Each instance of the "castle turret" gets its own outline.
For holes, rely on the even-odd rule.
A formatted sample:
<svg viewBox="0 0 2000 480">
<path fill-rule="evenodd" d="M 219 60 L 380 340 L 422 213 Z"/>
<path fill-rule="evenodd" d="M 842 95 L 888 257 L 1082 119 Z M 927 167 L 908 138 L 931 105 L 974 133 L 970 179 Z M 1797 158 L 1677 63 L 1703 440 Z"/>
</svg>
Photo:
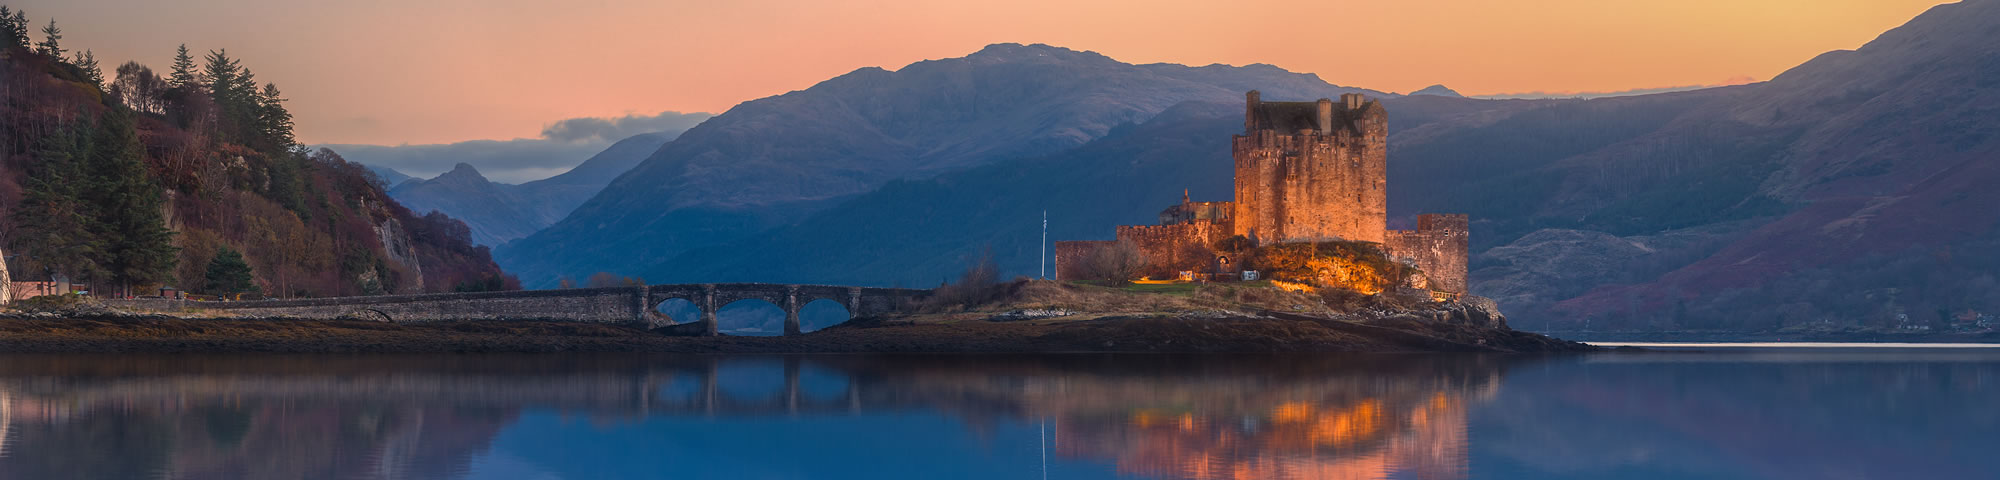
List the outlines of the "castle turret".
<svg viewBox="0 0 2000 480">
<path fill-rule="evenodd" d="M 1318 133 L 1321 135 L 1332 135 L 1334 109 L 1331 99 L 1322 98 L 1317 101 L 1317 113 Z"/>
<path fill-rule="evenodd" d="M 1252 90 L 1246 93 L 1246 113 L 1244 118 L 1245 124 L 1245 131 L 1253 131 L 1258 129 L 1257 121 L 1258 117 L 1256 110 L 1261 103 L 1260 96 L 1260 92 L 1256 90 Z"/>
</svg>

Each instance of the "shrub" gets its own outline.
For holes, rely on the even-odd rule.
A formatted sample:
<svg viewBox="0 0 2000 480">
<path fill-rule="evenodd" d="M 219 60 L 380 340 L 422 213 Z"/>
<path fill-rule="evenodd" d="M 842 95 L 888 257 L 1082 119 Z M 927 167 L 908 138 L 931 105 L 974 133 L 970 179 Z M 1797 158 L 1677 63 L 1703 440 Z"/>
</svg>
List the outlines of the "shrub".
<svg viewBox="0 0 2000 480">
<path fill-rule="evenodd" d="M 1085 258 L 1083 273 L 1089 279 L 1120 281 L 1130 280 L 1136 277 L 1148 262 L 1136 243 L 1129 240 L 1120 240 L 1105 247 L 1096 249 Z"/>
<path fill-rule="evenodd" d="M 929 302 L 932 309 L 959 309 L 989 303 L 997 299 L 1002 292 L 999 269 L 989 250 L 982 255 L 980 259 L 972 263 L 960 276 L 957 282 L 943 285 L 934 290 Z"/>
</svg>

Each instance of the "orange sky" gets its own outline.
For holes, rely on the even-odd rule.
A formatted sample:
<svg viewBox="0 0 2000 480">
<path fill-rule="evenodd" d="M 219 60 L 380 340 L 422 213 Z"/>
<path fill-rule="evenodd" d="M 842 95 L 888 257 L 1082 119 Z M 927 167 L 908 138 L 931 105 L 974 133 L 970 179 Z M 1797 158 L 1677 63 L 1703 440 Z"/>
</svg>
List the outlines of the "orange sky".
<svg viewBox="0 0 2000 480">
<path fill-rule="evenodd" d="M 536 137 L 542 126 L 563 118 L 677 111 L 722 111 L 739 102 L 808 87 L 818 81 L 868 65 L 895 69 L 917 60 L 962 56 L 997 42 L 1043 43 L 1097 52 L 1131 63 L 1270 63 L 1295 71 L 1313 72 L 1334 83 L 1401 93 L 1440 82 L 1469 95 L 1535 91 L 1576 92 L 1727 83 L 1745 77 L 1762 80 L 1827 50 L 1854 48 L 1940 2 L 1936 0 L 1500 0 L 1137 1 L 1023 0 L 975 2 L 865 0 L 845 1 L 730 0 L 726 1 L 308 0 L 0 0 L 27 12 L 37 29 L 53 15 L 63 29 L 65 47 L 93 49 L 107 71 L 132 58 L 164 71 L 177 43 L 199 52 L 223 47 L 288 95 L 302 142 L 397 144 Z"/>
</svg>

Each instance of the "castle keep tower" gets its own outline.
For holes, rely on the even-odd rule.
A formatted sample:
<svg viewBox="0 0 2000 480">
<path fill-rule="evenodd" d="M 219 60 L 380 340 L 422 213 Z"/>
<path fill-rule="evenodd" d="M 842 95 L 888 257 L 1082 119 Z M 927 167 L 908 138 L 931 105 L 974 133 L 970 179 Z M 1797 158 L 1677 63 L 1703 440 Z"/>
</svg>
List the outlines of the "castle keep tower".
<svg viewBox="0 0 2000 480">
<path fill-rule="evenodd" d="M 1344 94 L 1338 103 L 1324 98 L 1316 102 L 1262 102 L 1257 90 L 1246 93 L 1245 132 L 1232 138 L 1235 167 L 1234 233 L 1252 239 L 1259 244 L 1340 239 L 1384 243 L 1386 224 L 1386 161 L 1387 113 L 1379 102 L 1367 100 L 1361 94 Z"/>
<path fill-rule="evenodd" d="M 1215 260 L 1214 250 L 1234 235 L 1261 245 L 1338 240 L 1378 243 L 1390 257 L 1413 264 L 1424 273 L 1420 287 L 1451 294 L 1467 294 L 1469 218 L 1462 214 L 1424 214 L 1417 217 L 1417 230 L 1388 230 L 1386 202 L 1387 113 L 1383 105 L 1358 94 L 1343 94 L 1338 102 L 1324 98 L 1314 102 L 1262 102 L 1258 91 L 1247 92 L 1244 134 L 1233 136 L 1234 202 L 1195 202 L 1184 192 L 1182 202 L 1160 212 L 1158 225 L 1118 226 L 1116 238 L 1134 244 L 1151 268 L 1183 271 L 1220 270 L 1230 267 Z M 1056 243 L 1057 278 L 1081 278 L 1083 266 L 1091 256 L 1115 243 L 1107 241 L 1074 241 Z"/>
</svg>

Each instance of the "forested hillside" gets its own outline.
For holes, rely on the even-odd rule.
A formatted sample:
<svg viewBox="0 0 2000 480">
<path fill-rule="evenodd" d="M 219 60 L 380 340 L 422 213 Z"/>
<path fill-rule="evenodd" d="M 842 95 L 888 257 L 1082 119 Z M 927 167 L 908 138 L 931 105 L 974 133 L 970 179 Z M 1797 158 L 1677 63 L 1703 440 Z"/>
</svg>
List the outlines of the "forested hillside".
<svg viewBox="0 0 2000 480">
<path fill-rule="evenodd" d="M 505 288 L 510 284 L 483 247 L 471 246 L 465 225 L 442 215 L 417 216 L 388 198 L 372 173 L 329 150 L 309 151 L 295 143 L 291 116 L 275 83 L 259 83 L 249 68 L 220 48 L 197 59 L 184 45 L 165 75 L 132 61 L 107 71 L 89 50 L 73 51 L 54 21 L 32 33 L 25 13 L 0 6 L 0 172 L 0 232 L 16 280 L 70 279 L 109 294 L 142 294 L 153 285 L 172 285 L 196 292 L 249 294 L 214 278 L 213 272 L 228 272 L 239 253 L 254 277 L 251 290 L 268 296 L 323 296 Z"/>
</svg>

